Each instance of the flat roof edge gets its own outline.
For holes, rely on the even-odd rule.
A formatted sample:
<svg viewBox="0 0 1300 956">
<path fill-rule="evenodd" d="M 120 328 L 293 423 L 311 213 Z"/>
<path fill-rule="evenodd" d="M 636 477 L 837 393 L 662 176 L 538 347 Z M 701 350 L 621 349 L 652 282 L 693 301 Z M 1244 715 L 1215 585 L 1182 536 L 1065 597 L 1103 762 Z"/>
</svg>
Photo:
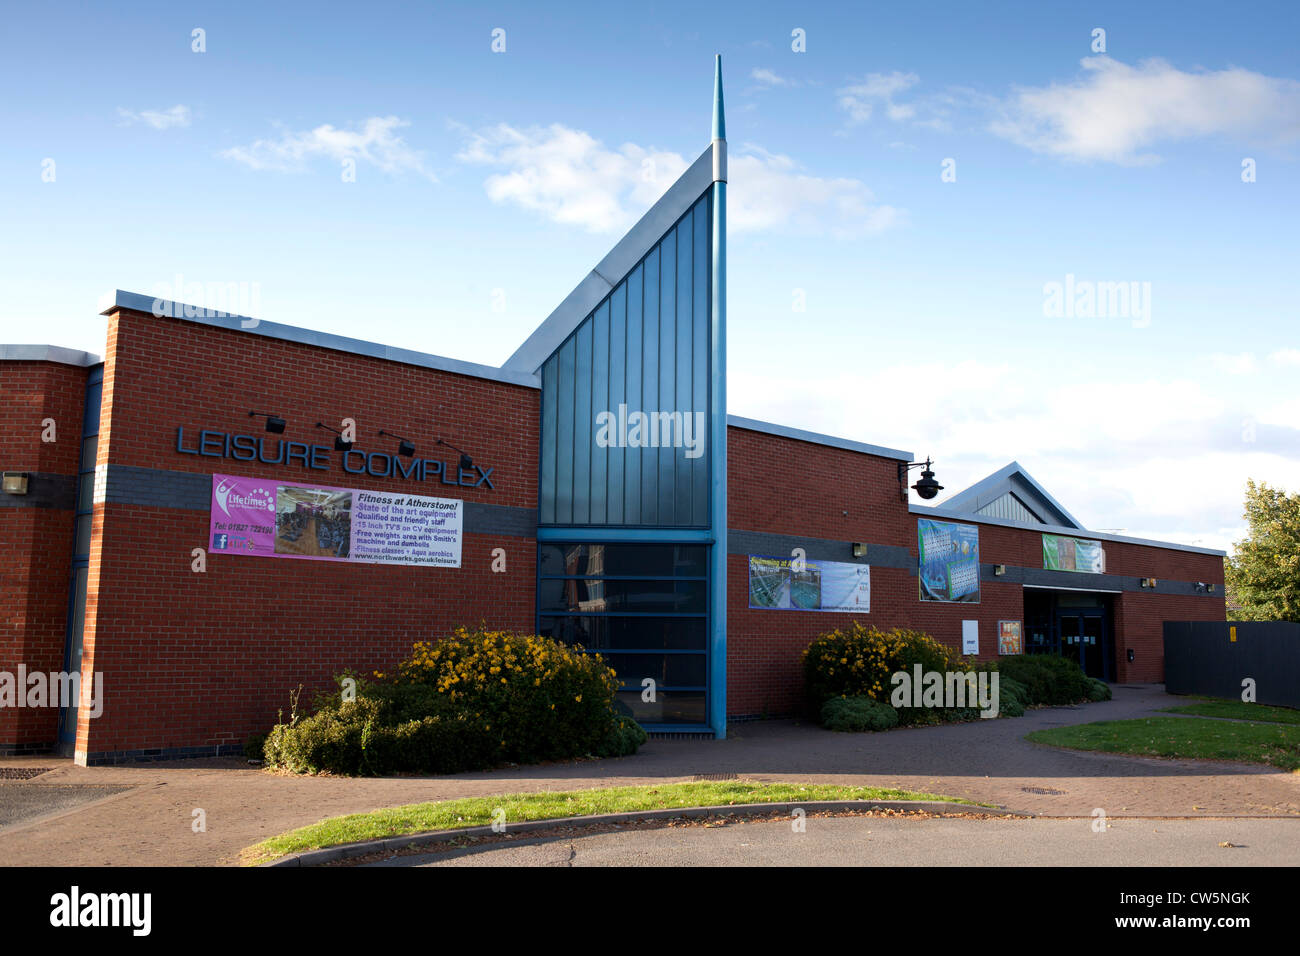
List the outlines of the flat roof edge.
<svg viewBox="0 0 1300 956">
<path fill-rule="evenodd" d="M 115 289 L 100 299 L 100 315 L 123 309 L 302 344 L 530 388 L 540 388 L 540 376 L 474 363 L 324 332 L 257 319 Z"/>
<path fill-rule="evenodd" d="M 877 456 L 905 461 L 913 461 L 911 452 L 865 443 L 734 415 L 727 415 L 728 426 L 775 435 L 788 438 Z"/>
<path fill-rule="evenodd" d="M 1041 524 L 1028 524 L 1005 519 L 942 508 L 910 504 L 909 513 L 981 524 L 987 524 L 1041 532 L 1145 546 L 1225 557 L 1225 551 L 1165 541 L 1132 537 L 1093 531 L 1084 528 Z"/>
<path fill-rule="evenodd" d="M 96 354 L 74 349 L 46 344 L 0 344 L 0 361 L 45 361 L 81 367 L 90 367 L 102 363 L 102 358 Z"/>
<path fill-rule="evenodd" d="M 504 363 L 502 369 L 535 372 L 578 326 L 636 265 L 678 219 L 680 219 L 713 184 L 713 160 L 716 143 L 706 149 L 578 284 Z"/>
</svg>

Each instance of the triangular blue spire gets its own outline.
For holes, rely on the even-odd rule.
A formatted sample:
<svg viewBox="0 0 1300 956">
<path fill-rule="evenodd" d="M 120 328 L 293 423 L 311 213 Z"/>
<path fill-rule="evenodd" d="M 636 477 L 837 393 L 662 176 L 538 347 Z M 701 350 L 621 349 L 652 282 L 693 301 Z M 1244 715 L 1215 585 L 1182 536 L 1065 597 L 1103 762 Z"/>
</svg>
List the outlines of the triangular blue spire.
<svg viewBox="0 0 1300 956">
<path fill-rule="evenodd" d="M 721 55 L 717 54 L 715 60 L 715 83 L 712 126 L 712 140 L 725 140 L 725 127 L 722 80 Z"/>
</svg>

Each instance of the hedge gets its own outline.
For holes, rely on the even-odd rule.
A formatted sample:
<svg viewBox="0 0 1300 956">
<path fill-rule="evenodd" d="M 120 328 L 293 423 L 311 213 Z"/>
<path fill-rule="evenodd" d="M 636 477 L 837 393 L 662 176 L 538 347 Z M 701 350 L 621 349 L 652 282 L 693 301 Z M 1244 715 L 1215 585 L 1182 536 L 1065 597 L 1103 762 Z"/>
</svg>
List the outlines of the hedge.
<svg viewBox="0 0 1300 956">
<path fill-rule="evenodd" d="M 355 680 L 355 700 L 318 700 L 315 714 L 275 725 L 268 736 L 263 750 L 266 765 L 299 772 L 380 775 L 395 773 L 454 773 L 512 763 L 531 763 L 585 756 L 617 756 L 634 753 L 647 738 L 643 728 L 616 710 L 617 677 L 598 655 L 547 638 L 504 631 L 459 628 L 440 643 L 419 642 L 393 675 L 376 674 L 377 681 Z"/>
</svg>

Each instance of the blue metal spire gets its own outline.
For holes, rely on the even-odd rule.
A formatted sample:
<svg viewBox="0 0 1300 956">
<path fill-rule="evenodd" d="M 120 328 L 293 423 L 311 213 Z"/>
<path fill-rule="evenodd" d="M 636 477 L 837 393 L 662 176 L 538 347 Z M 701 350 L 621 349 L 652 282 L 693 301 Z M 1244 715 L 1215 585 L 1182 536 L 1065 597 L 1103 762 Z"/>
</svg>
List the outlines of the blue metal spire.
<svg viewBox="0 0 1300 956">
<path fill-rule="evenodd" d="M 715 60 L 715 82 L 712 125 L 712 140 L 726 140 L 725 128 L 722 78 L 721 55 L 717 54 Z"/>
</svg>

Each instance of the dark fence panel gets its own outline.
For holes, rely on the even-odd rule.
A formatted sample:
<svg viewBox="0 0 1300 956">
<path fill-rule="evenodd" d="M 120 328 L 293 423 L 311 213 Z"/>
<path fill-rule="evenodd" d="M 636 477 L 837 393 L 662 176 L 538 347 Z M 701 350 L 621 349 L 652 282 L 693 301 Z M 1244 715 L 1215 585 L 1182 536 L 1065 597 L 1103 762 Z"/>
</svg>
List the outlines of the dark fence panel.
<svg viewBox="0 0 1300 956">
<path fill-rule="evenodd" d="M 1256 700 L 1260 703 L 1300 708 L 1300 624 L 1287 622 L 1164 622 L 1163 633 L 1166 690 L 1172 694 L 1198 694 L 1240 700 L 1244 678 L 1253 678 L 1256 684 Z M 1234 628 L 1236 640 L 1231 640 Z"/>
</svg>

